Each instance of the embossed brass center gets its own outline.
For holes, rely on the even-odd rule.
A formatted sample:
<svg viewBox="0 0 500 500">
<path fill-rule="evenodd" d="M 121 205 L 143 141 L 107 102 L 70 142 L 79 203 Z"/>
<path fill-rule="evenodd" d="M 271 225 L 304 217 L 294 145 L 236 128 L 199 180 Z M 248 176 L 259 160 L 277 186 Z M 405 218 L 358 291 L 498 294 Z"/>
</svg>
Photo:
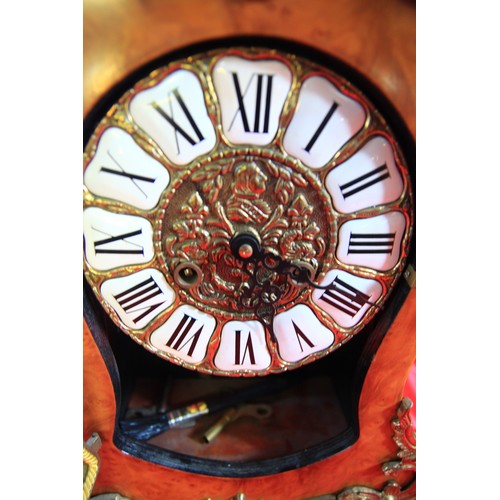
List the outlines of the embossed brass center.
<svg viewBox="0 0 500 500">
<path fill-rule="evenodd" d="M 199 306 L 236 316 L 249 314 L 244 301 L 253 264 L 244 262 L 257 250 L 251 246 L 240 245 L 235 253 L 231 248 L 231 243 L 238 234 L 254 234 L 263 252 L 272 252 L 287 261 L 307 263 L 316 276 L 327 271 L 332 258 L 335 243 L 336 223 L 327 193 L 323 190 L 320 180 L 311 172 L 294 164 L 286 164 L 278 159 L 246 155 L 236 155 L 198 165 L 176 188 L 166 195 L 161 233 L 161 255 L 169 275 L 173 276 L 177 267 L 189 263 L 198 266 L 202 273 L 199 285 L 186 289 L 186 299 Z M 306 290 L 270 269 L 258 269 L 262 279 L 278 291 L 275 308 L 288 308 Z"/>
</svg>

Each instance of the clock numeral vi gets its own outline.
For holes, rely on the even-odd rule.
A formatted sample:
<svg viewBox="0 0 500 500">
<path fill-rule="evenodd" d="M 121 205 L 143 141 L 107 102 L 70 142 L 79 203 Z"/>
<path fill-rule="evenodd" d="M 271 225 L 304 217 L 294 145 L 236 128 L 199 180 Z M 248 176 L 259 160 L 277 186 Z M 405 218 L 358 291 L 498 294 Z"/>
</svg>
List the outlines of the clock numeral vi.
<svg viewBox="0 0 500 500">
<path fill-rule="evenodd" d="M 242 338 L 241 331 L 237 330 L 235 333 L 235 365 L 242 365 L 248 353 L 250 364 L 255 365 L 256 363 L 253 344 L 252 343 L 252 338 L 250 332 L 249 333 L 244 347 L 244 351 L 242 353 Z"/>
</svg>

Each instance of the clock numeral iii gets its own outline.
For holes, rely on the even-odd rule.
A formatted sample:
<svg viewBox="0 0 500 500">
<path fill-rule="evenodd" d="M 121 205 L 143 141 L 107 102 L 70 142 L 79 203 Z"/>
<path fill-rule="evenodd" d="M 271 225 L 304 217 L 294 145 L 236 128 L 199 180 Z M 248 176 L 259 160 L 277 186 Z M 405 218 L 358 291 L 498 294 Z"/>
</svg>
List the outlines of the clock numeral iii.
<svg viewBox="0 0 500 500">
<path fill-rule="evenodd" d="M 361 233 L 351 233 L 349 240 L 349 242 L 347 254 L 392 254 L 394 243 L 396 233 L 365 234 Z"/>
</svg>

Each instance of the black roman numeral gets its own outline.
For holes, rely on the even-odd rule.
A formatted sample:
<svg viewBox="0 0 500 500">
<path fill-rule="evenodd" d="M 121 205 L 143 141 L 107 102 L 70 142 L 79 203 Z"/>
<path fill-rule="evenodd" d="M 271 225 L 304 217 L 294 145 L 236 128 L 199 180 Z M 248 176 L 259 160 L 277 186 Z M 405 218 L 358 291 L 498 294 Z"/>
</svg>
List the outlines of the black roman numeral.
<svg viewBox="0 0 500 500">
<path fill-rule="evenodd" d="M 296 324 L 295 324 L 292 319 L 292 323 L 294 327 L 297 338 L 301 351 L 302 352 L 304 351 L 303 346 L 301 341 L 301 337 L 307 345 L 311 348 L 315 347 L 314 346 L 314 345 L 311 341 Z"/>
<path fill-rule="evenodd" d="M 188 337 L 188 336 L 192 331 L 197 320 L 194 318 L 184 313 L 184 315 L 166 344 L 166 346 L 175 350 L 178 351 L 182 350 L 186 345 L 190 344 L 187 354 L 191 358 L 196 347 L 203 329 L 203 323 L 195 333 Z"/>
<path fill-rule="evenodd" d="M 133 243 L 125 240 L 127 239 L 142 234 L 142 229 L 138 230 L 116 236 L 112 236 L 108 235 L 109 237 L 98 241 L 94 241 L 94 249 L 96 254 L 140 254 L 144 255 L 144 248 L 139 245 Z M 122 241 L 128 244 L 140 248 L 124 248 L 120 249 L 114 248 L 99 248 L 99 247 L 113 243 L 117 241 Z M 100 231 L 93 227 L 93 229 L 97 231 L 102 232 Z"/>
<path fill-rule="evenodd" d="M 113 156 L 110 151 L 106 151 L 108 155 L 114 163 L 115 163 L 119 170 L 116 170 L 108 167 L 102 166 L 99 171 L 106 173 L 123 177 L 130 179 L 133 184 L 147 197 L 147 195 L 136 182 L 140 181 L 150 183 L 154 183 L 156 179 L 127 172 L 123 168 Z"/>
<path fill-rule="evenodd" d="M 180 134 L 190 145 L 194 146 L 205 139 L 178 90 L 179 89 L 174 89 L 169 95 L 170 111 L 170 115 L 168 114 L 155 102 L 151 104 L 154 109 L 174 128 L 177 145 L 178 153 L 180 153 L 180 149 L 178 141 L 178 135 Z M 191 126 L 196 138 L 194 138 L 182 127 L 175 121 L 172 103 L 172 95 L 173 95 Z"/>
<path fill-rule="evenodd" d="M 385 164 L 376 169 L 349 182 L 339 186 L 342 194 L 345 199 L 377 183 L 382 181 L 390 176 L 389 171 Z"/>
<path fill-rule="evenodd" d="M 165 301 L 146 306 L 144 303 L 154 297 L 163 293 L 152 277 L 151 277 L 146 280 L 114 296 L 115 299 L 122 308 L 127 314 L 142 311 L 140 315 L 133 319 L 134 323 L 137 323 L 164 303 Z"/>
<path fill-rule="evenodd" d="M 270 107 L 271 103 L 273 75 L 269 74 L 258 74 L 254 73 L 250 79 L 244 92 L 242 92 L 237 73 L 232 73 L 238 104 L 238 108 L 229 127 L 230 131 L 237 115 L 240 114 L 243 126 L 245 132 L 264 133 L 269 133 Z M 247 111 L 245 107 L 244 100 L 254 78 L 257 77 L 255 100 L 255 112 L 253 122 L 253 131 L 250 128 Z M 264 102 L 263 117 L 261 111 L 263 101 Z"/>
<path fill-rule="evenodd" d="M 348 250 L 348 254 L 391 254 L 393 249 L 395 236 L 396 233 L 379 233 L 375 234 L 365 233 L 351 233 L 350 236 Z"/>
<path fill-rule="evenodd" d="M 333 115 L 338 106 L 337 102 L 334 102 L 317 129 L 304 149 L 309 152 L 321 134 L 327 124 Z"/>
<path fill-rule="evenodd" d="M 256 364 L 252 340 L 250 332 L 249 332 L 243 353 L 241 351 L 242 346 L 241 337 L 241 331 L 235 331 L 235 365 L 241 365 L 245 362 L 245 358 L 248 353 L 251 365 Z"/>
<path fill-rule="evenodd" d="M 320 300 L 322 300 L 341 311 L 352 317 L 359 312 L 359 311 L 365 304 L 369 303 L 370 296 L 363 293 L 336 277 L 330 286 L 333 288 L 328 289 L 321 295 Z"/>
<path fill-rule="evenodd" d="M 147 182 L 154 183 L 156 179 L 134 174 L 129 173 L 123 170 L 120 171 L 111 169 L 107 167 L 101 167 L 100 171 L 104 172 L 124 177 L 128 178 L 133 181 L 136 180 Z"/>
</svg>

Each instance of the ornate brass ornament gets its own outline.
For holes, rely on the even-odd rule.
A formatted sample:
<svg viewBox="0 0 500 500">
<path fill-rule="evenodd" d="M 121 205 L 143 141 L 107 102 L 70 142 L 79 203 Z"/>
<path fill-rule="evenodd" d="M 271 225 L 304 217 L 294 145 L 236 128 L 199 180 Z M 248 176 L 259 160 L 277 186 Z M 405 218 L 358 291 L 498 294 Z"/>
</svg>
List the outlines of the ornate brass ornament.
<svg viewBox="0 0 500 500">
<path fill-rule="evenodd" d="M 101 445 L 99 434 L 95 433 L 83 444 L 83 496 L 84 500 L 88 500 L 89 499 L 96 480 L 99 468 L 100 462 L 98 455 L 98 451 Z"/>
<path fill-rule="evenodd" d="M 396 475 L 401 471 L 408 471 L 416 473 L 416 435 L 411 420 L 410 411 L 413 405 L 410 399 L 405 397 L 398 408 L 397 415 L 391 422 L 391 426 L 394 431 L 393 438 L 399 448 L 397 455 L 398 459 L 387 462 L 382 465 L 382 469 L 384 474 L 392 476 Z M 390 480 L 381 491 L 372 488 L 361 486 L 348 487 L 337 494 L 327 495 L 312 498 L 308 500 L 412 500 L 416 498 L 416 477 L 406 486 L 400 484 L 396 481 Z"/>
</svg>

